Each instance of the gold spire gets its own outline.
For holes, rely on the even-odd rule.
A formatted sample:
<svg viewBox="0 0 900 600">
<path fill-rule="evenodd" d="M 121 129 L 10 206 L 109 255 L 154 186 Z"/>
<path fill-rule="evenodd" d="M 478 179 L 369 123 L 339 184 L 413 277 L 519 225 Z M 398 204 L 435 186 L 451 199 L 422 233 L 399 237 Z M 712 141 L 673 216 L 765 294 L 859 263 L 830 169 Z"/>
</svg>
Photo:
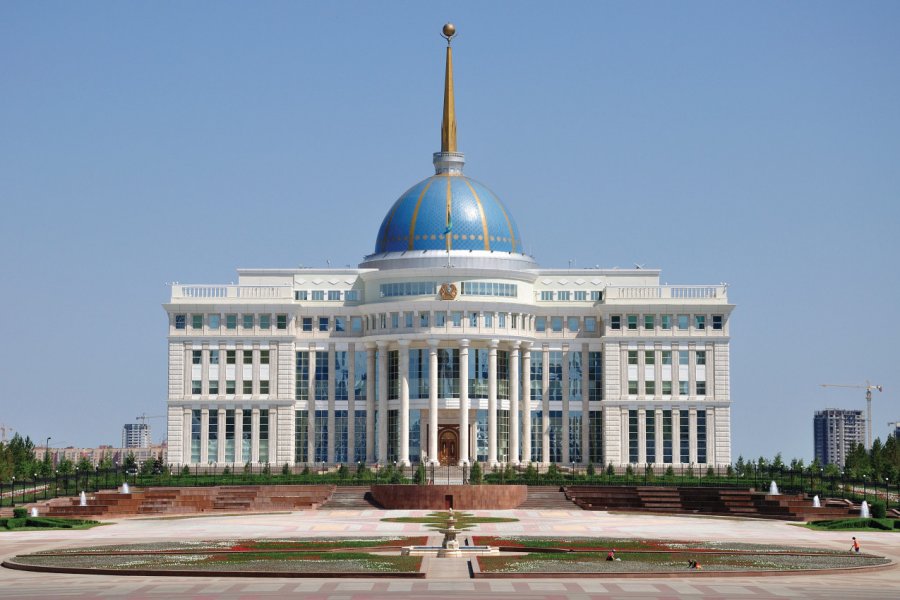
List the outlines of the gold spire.
<svg viewBox="0 0 900 600">
<path fill-rule="evenodd" d="M 457 152 L 456 127 L 453 87 L 452 56 L 451 39 L 456 33 L 455 27 L 449 23 L 444 25 L 442 33 L 448 43 L 446 54 L 445 85 L 444 95 L 443 114 L 441 130 L 441 152 Z"/>
</svg>

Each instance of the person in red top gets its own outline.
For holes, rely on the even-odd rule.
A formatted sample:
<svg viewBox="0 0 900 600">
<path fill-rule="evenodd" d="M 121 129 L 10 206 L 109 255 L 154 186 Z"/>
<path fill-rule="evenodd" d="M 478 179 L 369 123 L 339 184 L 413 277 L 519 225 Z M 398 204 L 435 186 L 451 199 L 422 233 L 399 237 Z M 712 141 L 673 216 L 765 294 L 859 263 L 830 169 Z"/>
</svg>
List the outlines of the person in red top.
<svg viewBox="0 0 900 600">
<path fill-rule="evenodd" d="M 860 552 L 860 547 L 859 543 L 855 537 L 852 537 L 853 543 L 852 541 L 851 551 L 856 553 L 859 554 Z"/>
</svg>

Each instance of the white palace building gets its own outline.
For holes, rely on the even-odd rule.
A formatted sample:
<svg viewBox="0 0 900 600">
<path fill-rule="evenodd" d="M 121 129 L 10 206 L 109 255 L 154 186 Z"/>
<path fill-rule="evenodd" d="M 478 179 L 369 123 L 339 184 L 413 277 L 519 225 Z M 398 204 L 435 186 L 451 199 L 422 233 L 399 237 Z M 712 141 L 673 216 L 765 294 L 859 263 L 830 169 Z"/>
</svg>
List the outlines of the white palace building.
<svg viewBox="0 0 900 600">
<path fill-rule="evenodd" d="M 168 462 L 179 465 L 368 463 L 515 464 L 676 465 L 730 465 L 729 317 L 732 310 L 725 285 L 661 285 L 658 269 L 542 268 L 523 251 L 523 238 L 509 209 L 486 186 L 463 175 L 464 155 L 457 151 L 450 39 L 455 31 L 448 25 L 441 151 L 433 155 L 435 174 L 412 186 L 388 210 L 375 239 L 375 250 L 356 268 L 240 269 L 238 285 L 173 285 L 168 313 Z"/>
</svg>

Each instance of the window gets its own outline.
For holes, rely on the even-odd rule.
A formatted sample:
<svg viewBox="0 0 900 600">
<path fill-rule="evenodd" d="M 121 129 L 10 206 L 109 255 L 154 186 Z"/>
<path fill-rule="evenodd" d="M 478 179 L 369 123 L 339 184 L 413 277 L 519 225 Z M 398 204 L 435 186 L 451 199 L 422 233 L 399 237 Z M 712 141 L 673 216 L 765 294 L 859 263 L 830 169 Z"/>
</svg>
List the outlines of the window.
<svg viewBox="0 0 900 600">
<path fill-rule="evenodd" d="M 233 330 L 237 329 L 237 314 L 227 314 L 226 317 L 226 329 Z"/>
<path fill-rule="evenodd" d="M 209 395 L 218 395 L 219 391 L 219 383 L 217 379 L 211 379 L 209 382 Z"/>
<path fill-rule="evenodd" d="M 706 410 L 697 410 L 697 462 L 704 465 L 707 461 L 707 433 Z"/>
<path fill-rule="evenodd" d="M 579 290 L 581 291 L 575 291 L 574 294 L 574 300 L 577 301 L 586 301 L 587 299 L 587 292 L 583 290 Z"/>
<path fill-rule="evenodd" d="M 435 326 L 440 327 L 444 327 L 446 324 L 446 313 L 442 311 L 435 312 Z"/>
<path fill-rule="evenodd" d="M 302 331 L 307 332 L 311 332 L 312 330 L 312 318 L 310 317 L 303 317 L 302 320 Z"/>
<path fill-rule="evenodd" d="M 243 380 L 242 383 L 242 390 L 244 395 L 252 395 L 252 380 Z"/>
<path fill-rule="evenodd" d="M 596 332 L 597 328 L 597 319 L 594 317 L 586 317 L 585 319 L 584 328 L 586 332 L 592 332 L 590 333 Z"/>
<path fill-rule="evenodd" d="M 253 314 L 242 314 L 242 327 L 245 329 L 251 329 L 254 327 L 254 323 L 255 319 Z"/>
<path fill-rule="evenodd" d="M 542 317 L 536 317 L 535 324 L 535 330 L 538 332 L 544 332 L 546 329 L 546 318 L 541 316 Z"/>
<path fill-rule="evenodd" d="M 192 380 L 191 385 L 191 393 L 194 395 L 198 395 L 202 393 L 202 384 L 200 380 Z"/>
<path fill-rule="evenodd" d="M 395 313 L 390 313 L 391 323 L 391 329 L 395 329 L 399 328 L 399 313 L 393 312 Z"/>
<path fill-rule="evenodd" d="M 543 400 L 543 351 L 532 351 L 531 356 L 531 400 Z"/>
<path fill-rule="evenodd" d="M 319 317 L 318 326 L 319 331 L 327 332 L 329 328 L 329 317 Z"/>
<path fill-rule="evenodd" d="M 571 332 L 575 332 L 579 331 L 579 321 L 580 321 L 578 317 L 568 317 L 567 322 L 567 329 Z"/>
<path fill-rule="evenodd" d="M 679 381 L 679 394 L 683 396 L 685 396 L 689 395 L 689 382 L 687 381 Z"/>
<path fill-rule="evenodd" d="M 220 326 L 221 315 L 217 314 L 210 314 L 208 317 L 208 325 L 210 329 L 218 329 Z"/>
<path fill-rule="evenodd" d="M 338 290 L 329 290 L 327 293 L 327 299 L 330 301 L 340 301 L 341 297 L 341 292 Z"/>
<path fill-rule="evenodd" d="M 558 291 L 557 294 L 557 300 L 560 301 L 570 301 L 571 299 L 571 292 L 569 291 Z"/>
<path fill-rule="evenodd" d="M 644 329 L 651 330 L 655 328 L 655 315 L 644 315 L 644 326 L 643 324 Z"/>
<path fill-rule="evenodd" d="M 610 318 L 610 328 L 614 330 L 621 330 L 621 315 L 612 315 Z"/>
<path fill-rule="evenodd" d="M 678 350 L 679 365 L 689 365 L 689 352 L 684 350 Z"/>
<path fill-rule="evenodd" d="M 715 330 L 723 330 L 723 315 L 712 315 L 712 328 Z"/>
<path fill-rule="evenodd" d="M 357 316 L 351 318 L 351 332 L 357 334 L 362 332 L 362 318 Z"/>
<path fill-rule="evenodd" d="M 408 328 L 412 328 L 413 326 L 413 322 L 414 314 L 411 312 L 405 312 L 404 315 L 405 327 Z"/>
<path fill-rule="evenodd" d="M 652 464 L 657 462 L 656 453 L 656 435 L 655 410 L 647 410 L 645 413 L 645 463 Z"/>
<path fill-rule="evenodd" d="M 498 316 L 498 327 L 501 328 L 506 328 L 506 313 L 499 313 Z"/>
<path fill-rule="evenodd" d="M 422 312 L 424 313 L 420 313 L 419 318 L 420 327 L 429 327 L 429 317 L 430 313 L 426 312 Z"/>
<path fill-rule="evenodd" d="M 540 300 L 543 301 L 552 301 L 553 299 L 553 292 L 551 291 L 541 291 L 540 294 Z"/>
<path fill-rule="evenodd" d="M 638 315 L 627 315 L 627 328 L 630 330 L 636 330 L 638 327 Z"/>
<path fill-rule="evenodd" d="M 335 328 L 335 332 L 344 332 L 346 329 L 346 317 L 340 316 L 336 316 L 334 319 Z"/>
<path fill-rule="evenodd" d="M 209 365 L 219 365 L 219 359 L 220 355 L 219 350 L 210 350 L 209 357 Z"/>
<path fill-rule="evenodd" d="M 706 382 L 704 381 L 697 381 L 696 384 L 696 394 L 699 396 L 705 396 L 706 394 Z"/>
<path fill-rule="evenodd" d="M 698 366 L 701 365 L 706 365 L 706 351 L 698 351 L 700 350 L 696 351 L 696 363 Z"/>
<path fill-rule="evenodd" d="M 649 351 L 645 351 L 645 365 L 654 365 L 655 363 L 655 351 L 651 350 L 647 350 Z"/>
<path fill-rule="evenodd" d="M 635 350 L 628 350 L 627 357 L 628 365 L 638 365 L 638 352 Z"/>
<path fill-rule="evenodd" d="M 243 353 L 242 351 L 243 356 L 242 361 L 244 365 L 252 365 L 252 350 L 243 350 Z"/>
<path fill-rule="evenodd" d="M 315 400 L 328 400 L 329 357 L 328 352 L 325 351 L 315 352 Z"/>
<path fill-rule="evenodd" d="M 655 380 L 645 380 L 645 395 L 655 395 Z"/>
<path fill-rule="evenodd" d="M 380 293 L 381 297 L 392 297 L 413 296 L 432 295 L 436 294 L 437 288 L 436 282 L 410 282 L 386 283 L 380 285 Z"/>
<path fill-rule="evenodd" d="M 589 411 L 588 439 L 589 457 L 590 462 L 602 465 L 604 461 L 602 453 L 602 411 Z"/>
<path fill-rule="evenodd" d="M 451 322 L 454 327 L 460 327 L 462 318 L 462 312 L 458 311 L 451 312 Z"/>
<path fill-rule="evenodd" d="M 202 351 L 200 350 L 193 350 L 192 353 L 192 364 L 196 365 L 200 365 L 202 362 Z"/>
<path fill-rule="evenodd" d="M 706 322 L 705 315 L 695 315 L 695 328 L 699 330 L 704 330 Z"/>
<path fill-rule="evenodd" d="M 492 327 L 493 325 L 493 313 L 487 312 L 489 313 L 484 313 L 484 326 L 487 327 Z"/>
<path fill-rule="evenodd" d="M 295 375 L 295 400 L 308 400 L 309 380 L 309 353 L 305 351 L 296 352 Z"/>
<path fill-rule="evenodd" d="M 517 297 L 517 285 L 513 284 L 484 281 L 463 281 L 461 284 L 461 295 L 487 296 L 502 297 Z"/>
<path fill-rule="evenodd" d="M 688 315 L 678 315 L 678 330 L 687 330 L 689 327 L 689 319 Z"/>
<path fill-rule="evenodd" d="M 269 350 L 260 350 L 260 364 L 265 365 L 271 364 L 270 363 L 270 354 Z"/>
<path fill-rule="evenodd" d="M 563 328 L 563 318 L 559 316 L 551 317 L 551 328 L 553 332 L 561 332 Z"/>
<path fill-rule="evenodd" d="M 234 350 L 227 350 L 226 353 L 226 364 L 230 364 L 232 365 L 236 364 L 236 351 Z"/>
<path fill-rule="evenodd" d="M 672 326 L 672 315 L 665 314 L 660 316 L 660 323 L 661 329 L 666 330 L 670 330 Z"/>
<path fill-rule="evenodd" d="M 234 395 L 235 394 L 236 386 L 236 381 L 234 380 L 226 380 L 226 394 L 230 395 Z"/>
<path fill-rule="evenodd" d="M 308 291 L 304 290 L 299 290 L 294 293 L 295 300 L 304 301 L 308 300 Z"/>
<path fill-rule="evenodd" d="M 359 302 L 359 290 L 349 290 L 344 292 L 344 298 L 346 302 Z"/>
<path fill-rule="evenodd" d="M 661 365 L 672 365 L 672 351 L 668 350 L 662 350 L 661 353 Z"/>
<path fill-rule="evenodd" d="M 203 314 L 199 315 L 192 315 L 192 329 L 203 329 Z"/>
<path fill-rule="evenodd" d="M 638 432 L 638 410 L 628 410 L 628 430 L 629 434 L 628 438 L 629 454 L 629 462 L 635 464 L 638 462 L 638 449 L 639 445 Z"/>
<path fill-rule="evenodd" d="M 602 353 L 598 351 L 590 351 L 588 354 L 588 399 L 591 401 L 597 401 L 602 400 Z"/>
<path fill-rule="evenodd" d="M 334 399 L 340 401 L 348 400 L 350 380 L 349 379 L 349 360 L 355 357 L 346 351 L 336 351 L 333 353 L 334 359 L 333 367 L 334 369 L 334 384 L 335 388 L 334 395 Z"/>
<path fill-rule="evenodd" d="M 632 395 L 636 395 L 638 392 L 638 384 L 637 380 L 629 380 L 628 383 L 628 394 Z"/>
<path fill-rule="evenodd" d="M 549 400 L 554 401 L 562 401 L 562 382 L 563 360 L 563 353 L 560 351 L 551 351 L 547 354 L 549 355 L 548 366 L 549 372 L 548 376 Z"/>
<path fill-rule="evenodd" d="M 469 325 L 474 328 L 478 327 L 478 313 L 476 312 L 472 312 L 470 313 L 469 314 Z"/>
<path fill-rule="evenodd" d="M 518 318 L 518 314 L 512 314 L 511 317 L 511 329 L 515 330 L 516 329 L 517 329 Z"/>
<path fill-rule="evenodd" d="M 662 381 L 662 395 L 666 395 L 667 396 L 672 394 L 672 381 Z"/>
<path fill-rule="evenodd" d="M 281 315 L 276 315 L 276 328 L 279 330 L 287 330 L 287 315 L 283 314 L 279 314 Z"/>
<path fill-rule="evenodd" d="M 263 314 L 259 316 L 259 325 L 260 329 L 264 329 L 267 330 L 271 328 L 271 315 L 267 314 Z"/>
<path fill-rule="evenodd" d="M 602 299 L 602 292 L 600 291 L 591 291 L 591 300 L 594 301 L 601 301 Z"/>
<path fill-rule="evenodd" d="M 175 314 L 175 328 L 183 331 L 186 327 L 186 314 Z"/>
</svg>

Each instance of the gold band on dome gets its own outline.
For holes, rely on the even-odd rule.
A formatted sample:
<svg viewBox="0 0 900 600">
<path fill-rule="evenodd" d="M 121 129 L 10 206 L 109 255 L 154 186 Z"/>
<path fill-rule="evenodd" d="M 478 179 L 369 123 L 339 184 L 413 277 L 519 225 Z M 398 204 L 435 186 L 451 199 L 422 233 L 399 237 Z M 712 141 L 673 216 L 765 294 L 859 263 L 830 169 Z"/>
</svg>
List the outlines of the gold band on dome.
<svg viewBox="0 0 900 600">
<path fill-rule="evenodd" d="M 463 178 L 463 180 L 469 188 L 476 202 L 480 212 L 483 231 L 485 250 L 490 250 L 489 234 L 485 212 L 479 197 L 468 179 Z"/>
<path fill-rule="evenodd" d="M 424 187 L 417 200 L 412 217 L 409 233 L 408 251 L 414 250 L 414 236 L 418 213 L 424 196 L 434 181 L 432 177 Z"/>
</svg>

